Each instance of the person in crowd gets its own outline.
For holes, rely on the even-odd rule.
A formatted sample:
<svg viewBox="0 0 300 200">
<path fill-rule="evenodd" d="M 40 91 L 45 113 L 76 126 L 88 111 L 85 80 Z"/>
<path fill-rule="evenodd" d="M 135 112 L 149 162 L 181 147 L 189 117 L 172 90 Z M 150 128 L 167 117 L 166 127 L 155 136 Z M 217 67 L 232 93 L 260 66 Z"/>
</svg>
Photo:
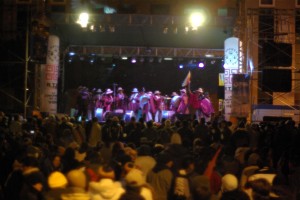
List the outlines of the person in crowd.
<svg viewBox="0 0 300 200">
<path fill-rule="evenodd" d="M 142 132 L 142 137 L 146 139 L 149 143 L 150 144 L 155 144 L 158 138 L 158 133 L 156 129 L 153 124 L 153 121 L 151 120 L 146 123 L 147 125 L 147 126 Z"/>
<path fill-rule="evenodd" d="M 98 121 L 98 118 L 94 117 L 92 120 L 92 125 L 88 140 L 88 142 L 89 146 L 94 147 L 96 147 L 97 144 L 102 141 L 102 131 L 101 126 Z"/>
<path fill-rule="evenodd" d="M 156 164 L 154 168 L 148 173 L 147 177 L 147 181 L 152 187 L 156 194 L 156 199 L 159 200 L 166 200 L 171 199 L 171 197 L 173 189 L 172 184 L 173 186 L 173 181 L 174 177 L 173 173 L 171 169 L 173 165 L 173 163 L 171 155 L 165 152 L 162 152 L 157 155 L 156 160 Z"/>
<path fill-rule="evenodd" d="M 59 154 L 55 153 L 53 154 L 51 154 L 47 157 L 44 160 L 41 167 L 41 170 L 45 176 L 46 177 L 48 177 L 52 172 L 57 171 L 61 172 L 63 170 L 63 166 L 61 160 L 61 156 Z"/>
<path fill-rule="evenodd" d="M 152 196 L 154 196 L 154 192 L 152 188 L 146 183 L 144 177 L 142 173 L 139 169 L 133 168 L 126 174 L 124 178 L 125 180 L 125 185 L 126 191 L 120 198 L 120 200 L 129 200 L 134 199 L 139 200 L 137 199 L 151 200 L 156 199 Z"/>
<path fill-rule="evenodd" d="M 20 194 L 20 199 L 25 200 L 39 199 L 43 199 L 45 190 L 46 190 L 47 186 L 46 182 L 46 178 L 40 170 L 38 166 L 38 162 L 37 158 L 30 156 L 26 156 L 23 160 L 23 181 L 22 188 Z"/>
<path fill-rule="evenodd" d="M 62 173 L 58 171 L 54 171 L 48 176 L 47 181 L 49 190 L 45 193 L 45 200 L 61 200 L 61 195 L 66 192 L 66 188 L 68 184 L 68 181 L 65 175 Z"/>
<path fill-rule="evenodd" d="M 68 185 L 66 189 L 66 191 L 61 194 L 61 199 L 64 200 L 89 200 L 91 199 L 90 196 L 87 191 L 87 179 L 86 175 L 83 171 L 82 169 L 72 169 L 74 170 L 70 170 L 66 175 L 68 181 Z"/>
<path fill-rule="evenodd" d="M 98 171 L 99 181 L 93 181 L 89 183 L 88 190 L 91 197 L 91 200 L 118 200 L 120 197 L 125 191 L 122 186 L 120 182 L 116 181 L 115 180 L 115 175 L 114 170 L 111 166 L 104 164 L 106 165 L 101 166 Z"/>
<path fill-rule="evenodd" d="M 145 144 L 143 145 L 142 145 L 137 149 L 138 153 L 138 155 L 134 162 L 135 166 L 143 172 L 143 176 L 146 178 L 149 171 L 151 171 L 156 164 L 156 162 L 154 158 L 152 156 L 152 149 L 150 145 Z"/>
<path fill-rule="evenodd" d="M 222 177 L 222 182 L 221 189 L 218 195 L 220 200 L 250 200 L 249 196 L 243 191 L 239 189 L 239 185 L 238 180 L 236 176 L 232 174 L 227 174 Z"/>
</svg>

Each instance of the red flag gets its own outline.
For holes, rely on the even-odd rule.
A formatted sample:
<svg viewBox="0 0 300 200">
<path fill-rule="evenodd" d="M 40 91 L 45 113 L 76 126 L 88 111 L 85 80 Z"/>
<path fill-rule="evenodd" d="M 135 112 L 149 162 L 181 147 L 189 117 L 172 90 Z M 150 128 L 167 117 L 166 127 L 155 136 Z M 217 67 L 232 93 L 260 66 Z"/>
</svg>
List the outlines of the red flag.
<svg viewBox="0 0 300 200">
<path fill-rule="evenodd" d="M 190 82 L 191 78 L 191 72 L 189 71 L 182 84 L 182 87 L 186 87 Z"/>
</svg>

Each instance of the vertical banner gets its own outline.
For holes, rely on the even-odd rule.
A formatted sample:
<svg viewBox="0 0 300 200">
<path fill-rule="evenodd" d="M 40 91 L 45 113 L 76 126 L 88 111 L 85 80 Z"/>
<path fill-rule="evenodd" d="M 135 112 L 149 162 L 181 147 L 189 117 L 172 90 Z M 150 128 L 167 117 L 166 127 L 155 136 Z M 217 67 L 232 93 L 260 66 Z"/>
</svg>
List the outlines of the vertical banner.
<svg viewBox="0 0 300 200">
<path fill-rule="evenodd" d="M 225 117 L 226 120 L 230 120 L 230 118 L 232 110 L 232 76 L 233 74 L 237 74 L 239 69 L 239 39 L 235 37 L 231 37 L 231 38 L 226 39 L 224 43 L 224 85 L 225 93 L 224 97 L 225 97 L 224 101 Z"/>
<path fill-rule="evenodd" d="M 249 101 L 249 87 L 250 79 L 248 75 L 249 74 L 233 74 L 232 79 L 232 111 L 231 116 L 238 117 L 247 117 L 249 114 L 249 106 L 250 108 Z"/>
<path fill-rule="evenodd" d="M 58 87 L 57 89 L 58 84 L 59 62 L 59 40 L 58 36 L 50 35 L 48 39 L 48 44 L 47 55 L 46 64 L 41 66 L 41 111 L 46 113 L 53 114 L 57 113 L 57 95 Z"/>
</svg>

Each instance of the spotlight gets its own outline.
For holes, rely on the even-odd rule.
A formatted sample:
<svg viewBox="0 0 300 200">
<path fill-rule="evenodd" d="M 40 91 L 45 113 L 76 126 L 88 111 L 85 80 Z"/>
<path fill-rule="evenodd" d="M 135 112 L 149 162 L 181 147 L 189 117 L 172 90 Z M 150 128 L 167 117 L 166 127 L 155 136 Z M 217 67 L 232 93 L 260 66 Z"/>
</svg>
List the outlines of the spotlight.
<svg viewBox="0 0 300 200">
<path fill-rule="evenodd" d="M 133 57 L 131 60 L 131 63 L 136 63 L 137 62 L 136 58 Z"/>
<path fill-rule="evenodd" d="M 181 69 L 185 66 L 183 64 L 179 64 L 179 69 Z"/>
<path fill-rule="evenodd" d="M 75 52 L 69 52 L 69 56 L 74 56 L 75 54 Z"/>
<path fill-rule="evenodd" d="M 199 62 L 198 66 L 199 68 L 203 68 L 205 66 L 204 63 L 205 62 Z"/>
</svg>

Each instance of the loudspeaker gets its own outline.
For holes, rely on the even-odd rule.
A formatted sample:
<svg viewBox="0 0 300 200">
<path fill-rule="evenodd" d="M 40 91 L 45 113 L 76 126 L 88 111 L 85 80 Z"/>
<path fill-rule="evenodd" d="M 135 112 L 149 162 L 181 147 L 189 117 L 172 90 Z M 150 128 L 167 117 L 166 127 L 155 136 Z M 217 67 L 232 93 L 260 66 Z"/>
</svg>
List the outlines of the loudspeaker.
<svg viewBox="0 0 300 200">
<path fill-rule="evenodd" d="M 263 69 L 262 80 L 262 89 L 263 91 L 272 92 L 290 92 L 291 90 L 292 83 L 291 82 L 291 70 L 287 69 Z"/>
<path fill-rule="evenodd" d="M 277 66 L 288 67 L 292 65 L 292 44 L 286 43 L 279 43 L 275 42 L 271 41 L 273 42 L 263 42 L 260 56 L 260 60 L 259 62 L 261 67 L 268 67 Z"/>
</svg>

